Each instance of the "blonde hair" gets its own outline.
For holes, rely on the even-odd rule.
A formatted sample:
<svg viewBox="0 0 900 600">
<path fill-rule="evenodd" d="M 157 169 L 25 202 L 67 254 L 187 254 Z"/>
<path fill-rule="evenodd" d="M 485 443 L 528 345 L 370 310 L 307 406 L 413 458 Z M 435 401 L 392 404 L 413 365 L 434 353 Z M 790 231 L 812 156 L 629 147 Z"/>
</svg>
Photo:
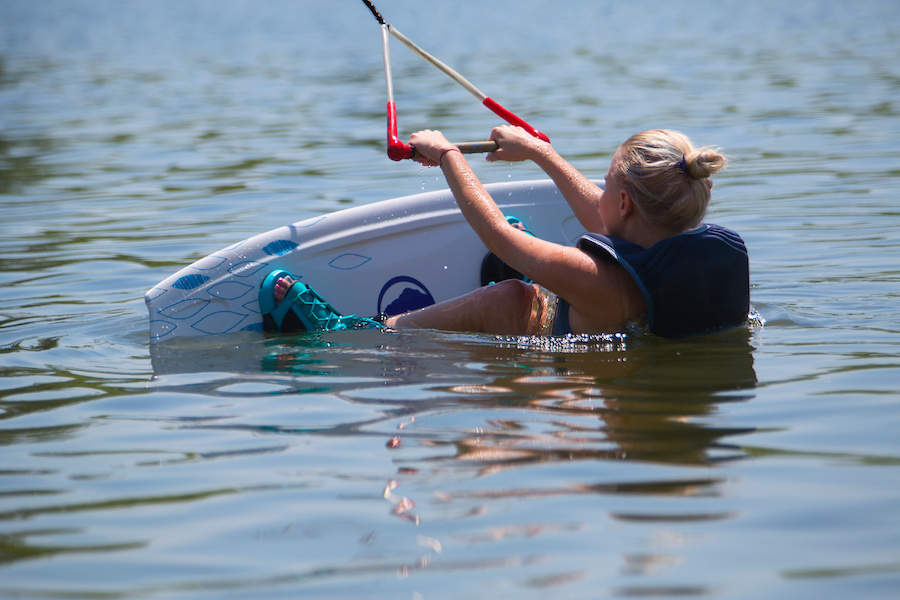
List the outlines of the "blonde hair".
<svg viewBox="0 0 900 600">
<path fill-rule="evenodd" d="M 700 225 L 705 215 L 710 198 L 712 183 L 708 178 L 725 167 L 728 161 L 718 150 L 710 147 L 695 148 L 688 137 L 678 131 L 654 129 L 633 135 L 620 146 L 613 161 L 611 172 L 621 186 L 630 193 L 640 214 L 650 223 L 680 232 Z"/>
</svg>

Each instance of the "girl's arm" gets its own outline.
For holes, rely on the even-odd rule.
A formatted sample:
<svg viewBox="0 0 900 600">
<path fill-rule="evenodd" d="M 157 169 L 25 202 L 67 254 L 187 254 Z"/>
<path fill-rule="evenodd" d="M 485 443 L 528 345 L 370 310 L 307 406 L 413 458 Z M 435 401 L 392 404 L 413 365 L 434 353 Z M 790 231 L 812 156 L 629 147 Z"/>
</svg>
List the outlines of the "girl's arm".
<svg viewBox="0 0 900 600">
<path fill-rule="evenodd" d="M 551 145 L 530 135 L 522 128 L 511 126 L 500 126 L 493 130 L 490 139 L 498 141 L 500 148 L 487 156 L 487 161 L 497 161 L 502 160 L 513 161 L 532 160 L 549 175 L 563 195 L 581 224 L 589 231 L 603 233 L 605 229 L 599 210 L 599 202 L 602 190 L 582 174 L 556 152 Z"/>
<path fill-rule="evenodd" d="M 502 258 L 513 253 L 513 249 L 532 237 L 507 222 L 505 216 L 476 176 L 461 152 L 438 131 L 425 130 L 413 134 L 410 139 L 410 144 L 415 147 L 420 157 L 416 159 L 423 164 L 431 166 L 440 166 L 460 209 L 467 221 L 489 250 Z"/>
<path fill-rule="evenodd" d="M 614 329 L 634 312 L 634 298 L 641 302 L 640 293 L 624 293 L 628 285 L 634 286 L 623 269 L 613 267 L 576 248 L 564 246 L 536 238 L 509 224 L 505 216 L 470 168 L 464 156 L 439 132 L 426 130 L 411 135 L 410 142 L 422 156 L 417 161 L 427 165 L 440 166 L 459 207 L 467 221 L 488 249 L 509 265 L 556 294 L 567 299 L 577 312 L 576 321 L 581 321 L 585 330 L 605 331 Z"/>
</svg>

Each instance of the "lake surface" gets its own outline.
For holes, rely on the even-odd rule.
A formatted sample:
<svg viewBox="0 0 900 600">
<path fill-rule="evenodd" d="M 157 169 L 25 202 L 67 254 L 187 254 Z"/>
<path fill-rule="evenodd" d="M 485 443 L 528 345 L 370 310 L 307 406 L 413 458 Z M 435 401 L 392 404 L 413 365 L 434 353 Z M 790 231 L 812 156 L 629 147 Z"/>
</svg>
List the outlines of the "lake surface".
<svg viewBox="0 0 900 600">
<path fill-rule="evenodd" d="M 281 337 L 247 333 L 150 346 L 143 292 L 186 264 L 256 233 L 343 208 L 444 187 L 437 171 L 388 160 L 384 151 L 384 85 L 379 27 L 361 2 L 160 1 L 139 3 L 2 0 L 0 15 L 0 598 L 583 598 L 687 596 L 735 599 L 890 598 L 900 591 L 900 14 L 894 1 L 648 3 L 510 1 L 422 3 L 378 0 L 377 7 L 398 29 L 551 137 L 556 148 L 589 176 L 602 177 L 619 142 L 642 128 L 669 127 L 725 150 L 733 162 L 718 178 L 708 220 L 739 230 L 751 251 L 752 303 L 766 323 L 703 339 L 669 342 L 639 335 L 549 342 L 454 333 L 368 331 Z M 470 95 L 394 41 L 392 51 L 401 138 L 420 128 L 440 128 L 455 140 L 483 140 L 497 120 Z M 475 157 L 477 173 L 488 182 L 541 178 L 533 164 L 487 164 Z"/>
</svg>

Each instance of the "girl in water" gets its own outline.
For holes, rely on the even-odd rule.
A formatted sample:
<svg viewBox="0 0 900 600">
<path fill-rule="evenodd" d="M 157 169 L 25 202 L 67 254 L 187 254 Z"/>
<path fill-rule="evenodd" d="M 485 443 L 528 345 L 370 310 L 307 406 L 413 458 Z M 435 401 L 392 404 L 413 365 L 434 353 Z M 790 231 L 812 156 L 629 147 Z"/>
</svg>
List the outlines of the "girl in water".
<svg viewBox="0 0 900 600">
<path fill-rule="evenodd" d="M 491 253 L 531 281 L 508 280 L 483 287 L 463 296 L 404 314 L 382 317 L 383 326 L 394 328 L 421 328 L 512 335 L 550 335 L 611 333 L 624 331 L 629 323 L 639 323 L 658 336 L 676 338 L 743 325 L 749 313 L 749 264 L 745 245 L 737 233 L 717 225 L 703 223 L 711 193 L 711 176 L 726 166 L 726 158 L 711 148 L 696 148 L 684 134 L 669 130 L 649 130 L 632 136 L 617 149 L 606 174 L 604 189 L 595 185 L 559 155 L 550 145 L 511 125 L 493 129 L 491 136 L 499 148 L 487 156 L 488 161 L 534 161 L 550 176 L 587 232 L 573 248 L 539 239 L 508 220 L 474 174 L 463 154 L 438 131 L 422 130 L 409 139 L 421 164 L 440 167 L 464 217 Z M 282 271 L 269 274 L 260 296 L 268 330 L 344 328 L 356 318 L 341 317 L 309 287 Z"/>
</svg>

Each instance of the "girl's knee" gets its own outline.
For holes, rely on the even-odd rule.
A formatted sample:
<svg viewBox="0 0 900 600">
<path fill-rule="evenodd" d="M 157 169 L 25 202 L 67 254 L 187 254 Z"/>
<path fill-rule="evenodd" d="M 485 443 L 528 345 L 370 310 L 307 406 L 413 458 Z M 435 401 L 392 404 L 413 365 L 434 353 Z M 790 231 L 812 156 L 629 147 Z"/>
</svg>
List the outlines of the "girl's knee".
<svg viewBox="0 0 900 600">
<path fill-rule="evenodd" d="M 515 304 L 521 302 L 530 302 L 536 293 L 535 286 L 518 280 L 507 280 L 490 285 L 487 289 L 494 293 L 510 304 Z"/>
<path fill-rule="evenodd" d="M 492 308 L 484 311 L 487 329 L 502 329 L 507 333 L 523 334 L 531 331 L 535 303 L 538 293 L 535 285 L 516 280 L 507 280 L 488 286 L 485 291 L 491 296 L 488 300 Z"/>
<path fill-rule="evenodd" d="M 482 289 L 486 294 L 486 298 L 493 306 L 501 307 L 510 314 L 521 314 L 528 307 L 530 307 L 535 294 L 534 286 L 517 280 L 506 280 L 488 286 Z"/>
</svg>

